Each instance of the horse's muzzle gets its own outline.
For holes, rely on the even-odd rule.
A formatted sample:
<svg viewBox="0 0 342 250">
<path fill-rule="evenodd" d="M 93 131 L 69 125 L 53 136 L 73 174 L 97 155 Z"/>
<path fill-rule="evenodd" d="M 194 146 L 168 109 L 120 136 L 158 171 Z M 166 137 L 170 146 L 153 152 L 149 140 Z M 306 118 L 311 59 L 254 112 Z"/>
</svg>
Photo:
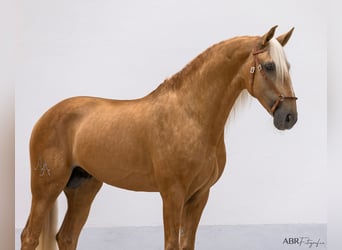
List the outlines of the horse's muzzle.
<svg viewBox="0 0 342 250">
<path fill-rule="evenodd" d="M 294 126 L 297 121 L 297 116 L 298 116 L 297 112 L 283 110 L 281 109 L 276 109 L 273 116 L 274 118 L 273 122 L 275 127 L 280 130 L 283 130 L 290 129 Z"/>
</svg>

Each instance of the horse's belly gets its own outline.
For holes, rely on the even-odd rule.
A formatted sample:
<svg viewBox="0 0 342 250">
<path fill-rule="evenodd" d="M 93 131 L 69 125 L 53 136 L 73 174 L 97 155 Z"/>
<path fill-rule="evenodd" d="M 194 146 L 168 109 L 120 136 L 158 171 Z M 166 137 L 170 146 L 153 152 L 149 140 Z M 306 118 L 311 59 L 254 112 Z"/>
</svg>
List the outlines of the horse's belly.
<svg viewBox="0 0 342 250">
<path fill-rule="evenodd" d="M 128 164 L 123 168 L 116 166 L 109 167 L 107 171 L 106 170 L 98 171 L 94 174 L 95 178 L 96 178 L 110 185 L 129 190 L 138 191 L 156 192 L 158 189 L 154 177 L 152 170 L 151 172 L 149 166 L 132 166 Z"/>
<path fill-rule="evenodd" d="M 94 143 L 86 147 L 81 148 L 77 147 L 77 152 L 74 152 L 75 156 L 74 164 L 83 168 L 98 180 L 114 186 L 126 189 L 138 191 L 157 191 L 157 187 L 154 176 L 153 166 L 148 153 L 144 148 L 138 145 L 135 146 L 119 145 L 114 144 L 109 147 Z"/>
<path fill-rule="evenodd" d="M 117 187 L 137 191 L 157 191 L 157 186 L 154 177 L 154 173 L 152 163 L 149 161 L 148 156 L 142 149 L 130 149 L 106 152 L 105 150 L 97 148 L 93 148 L 93 150 L 79 154 L 76 164 L 83 168 L 98 180 Z"/>
</svg>

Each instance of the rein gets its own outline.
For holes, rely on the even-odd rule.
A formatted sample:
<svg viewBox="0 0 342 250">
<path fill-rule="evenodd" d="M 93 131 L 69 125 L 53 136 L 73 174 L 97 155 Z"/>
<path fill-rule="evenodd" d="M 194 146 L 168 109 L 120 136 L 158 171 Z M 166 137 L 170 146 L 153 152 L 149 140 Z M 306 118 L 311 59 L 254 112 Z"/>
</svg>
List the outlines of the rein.
<svg viewBox="0 0 342 250">
<path fill-rule="evenodd" d="M 277 93 L 278 98 L 275 102 L 271 108 L 267 108 L 269 113 L 273 115 L 276 109 L 278 108 L 279 104 L 285 100 L 297 100 L 298 98 L 294 96 L 286 96 L 280 93 L 273 82 L 267 75 L 263 69 L 262 65 L 259 61 L 257 55 L 263 53 L 267 51 L 266 49 L 261 49 L 257 50 L 255 48 L 252 54 L 254 58 L 254 65 L 250 69 L 251 78 L 250 82 L 251 90 L 251 95 L 254 96 L 254 81 L 256 69 L 260 72 L 262 76 L 274 91 L 276 93 Z"/>
</svg>

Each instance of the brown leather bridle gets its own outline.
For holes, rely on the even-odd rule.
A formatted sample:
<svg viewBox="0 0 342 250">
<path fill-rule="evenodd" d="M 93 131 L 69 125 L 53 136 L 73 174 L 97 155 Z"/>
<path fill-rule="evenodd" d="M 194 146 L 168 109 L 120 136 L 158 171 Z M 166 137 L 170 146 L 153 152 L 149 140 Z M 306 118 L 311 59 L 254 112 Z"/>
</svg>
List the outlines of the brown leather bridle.
<svg viewBox="0 0 342 250">
<path fill-rule="evenodd" d="M 276 86 L 272 81 L 267 75 L 263 69 L 263 67 L 258 58 L 257 55 L 263 53 L 267 51 L 266 49 L 254 49 L 253 53 L 252 54 L 254 58 L 254 67 L 253 65 L 250 69 L 251 79 L 250 77 L 251 95 L 254 96 L 254 81 L 256 69 L 260 72 L 262 76 L 274 91 L 277 95 L 278 97 L 277 99 L 271 108 L 267 108 L 268 112 L 273 115 L 276 109 L 278 108 L 279 104 L 285 100 L 297 100 L 298 98 L 294 96 L 286 96 L 280 93 L 276 87 Z M 267 104 L 266 107 L 268 107 Z"/>
</svg>

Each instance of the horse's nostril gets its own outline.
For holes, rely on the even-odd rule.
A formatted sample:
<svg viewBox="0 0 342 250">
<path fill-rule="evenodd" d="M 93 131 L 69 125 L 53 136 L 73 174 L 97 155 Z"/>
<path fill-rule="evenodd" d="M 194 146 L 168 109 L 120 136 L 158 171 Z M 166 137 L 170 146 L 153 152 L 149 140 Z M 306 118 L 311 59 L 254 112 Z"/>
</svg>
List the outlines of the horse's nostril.
<svg viewBox="0 0 342 250">
<path fill-rule="evenodd" d="M 286 122 L 289 123 L 293 120 L 293 115 L 292 114 L 288 114 L 286 117 Z"/>
</svg>

